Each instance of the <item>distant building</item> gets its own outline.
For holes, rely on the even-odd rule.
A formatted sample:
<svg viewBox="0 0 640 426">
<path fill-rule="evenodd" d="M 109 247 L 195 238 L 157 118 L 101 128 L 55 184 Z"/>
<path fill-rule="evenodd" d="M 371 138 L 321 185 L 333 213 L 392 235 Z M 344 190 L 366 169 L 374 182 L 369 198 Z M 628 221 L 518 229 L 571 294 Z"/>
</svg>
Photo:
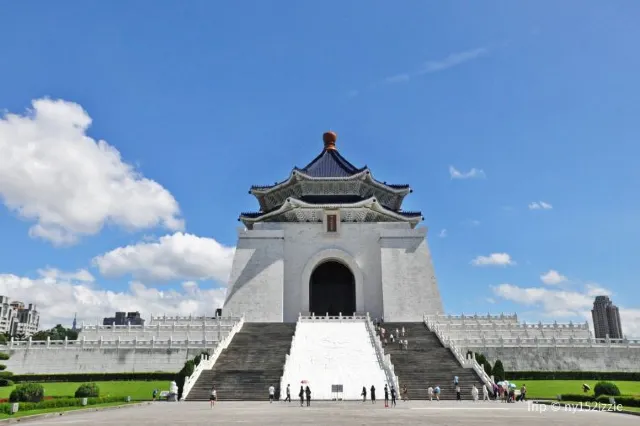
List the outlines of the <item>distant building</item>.
<svg viewBox="0 0 640 426">
<path fill-rule="evenodd" d="M 11 336 L 22 337 L 28 337 L 38 331 L 39 325 L 39 314 L 34 304 L 29 304 L 25 308 L 25 304 L 19 301 L 12 301 L 6 296 L 0 295 L 0 333 L 6 333 Z"/>
<path fill-rule="evenodd" d="M 107 317 L 103 319 L 103 325 L 144 325 L 145 320 L 141 316 L 139 312 L 116 312 L 115 317 Z"/>
<path fill-rule="evenodd" d="M 596 296 L 593 307 L 592 312 L 595 336 L 596 338 L 601 339 L 608 337 L 612 339 L 623 339 L 622 327 L 618 307 L 614 305 L 608 296 Z"/>
<path fill-rule="evenodd" d="M 74 314 L 74 318 L 72 324 L 72 331 L 78 331 L 77 326 L 77 314 L 78 313 Z"/>
</svg>

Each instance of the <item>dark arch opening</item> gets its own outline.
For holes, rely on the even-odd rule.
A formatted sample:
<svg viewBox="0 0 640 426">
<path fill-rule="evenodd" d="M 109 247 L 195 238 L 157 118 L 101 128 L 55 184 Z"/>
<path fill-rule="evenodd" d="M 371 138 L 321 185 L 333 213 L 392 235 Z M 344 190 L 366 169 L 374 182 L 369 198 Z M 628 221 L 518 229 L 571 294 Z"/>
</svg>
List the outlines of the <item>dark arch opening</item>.
<svg viewBox="0 0 640 426">
<path fill-rule="evenodd" d="M 310 289 L 309 293 L 310 297 L 309 304 L 310 312 L 320 315 L 324 315 L 328 312 L 332 317 L 341 313 L 344 315 L 353 315 L 356 311 L 356 302 L 355 279 L 353 274 L 349 268 L 340 262 L 334 261 L 327 261 L 316 267 L 311 276 L 309 285 Z"/>
</svg>

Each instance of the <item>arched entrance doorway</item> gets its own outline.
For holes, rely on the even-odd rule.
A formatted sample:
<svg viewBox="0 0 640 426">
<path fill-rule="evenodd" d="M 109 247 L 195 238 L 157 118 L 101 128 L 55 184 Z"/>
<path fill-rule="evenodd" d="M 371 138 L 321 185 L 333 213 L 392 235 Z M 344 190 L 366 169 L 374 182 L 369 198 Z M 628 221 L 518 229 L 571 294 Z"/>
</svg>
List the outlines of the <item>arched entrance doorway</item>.
<svg viewBox="0 0 640 426">
<path fill-rule="evenodd" d="M 326 261 L 317 266 L 311 275 L 309 285 L 309 303 L 310 311 L 318 315 L 324 315 L 328 312 L 332 316 L 342 313 L 344 315 L 352 315 L 356 310 L 356 302 L 355 279 L 353 274 L 349 268 L 342 263 L 335 261 Z"/>
</svg>

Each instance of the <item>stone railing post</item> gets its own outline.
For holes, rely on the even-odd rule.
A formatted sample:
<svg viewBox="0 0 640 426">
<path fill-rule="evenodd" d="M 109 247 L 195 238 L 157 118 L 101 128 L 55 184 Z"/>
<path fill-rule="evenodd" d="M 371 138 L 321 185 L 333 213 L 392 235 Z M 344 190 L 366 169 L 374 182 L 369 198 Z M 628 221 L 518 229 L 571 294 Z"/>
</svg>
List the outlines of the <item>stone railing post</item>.
<svg viewBox="0 0 640 426">
<path fill-rule="evenodd" d="M 64 343 L 64 347 L 67 348 L 68 346 L 68 338 L 69 337 L 65 336 Z"/>
<path fill-rule="evenodd" d="M 218 329 L 218 341 L 221 341 L 222 337 L 221 324 L 221 318 L 219 317 L 217 317 Z"/>
<path fill-rule="evenodd" d="M 46 347 L 49 348 L 50 346 L 50 336 L 47 336 L 46 343 Z"/>
</svg>

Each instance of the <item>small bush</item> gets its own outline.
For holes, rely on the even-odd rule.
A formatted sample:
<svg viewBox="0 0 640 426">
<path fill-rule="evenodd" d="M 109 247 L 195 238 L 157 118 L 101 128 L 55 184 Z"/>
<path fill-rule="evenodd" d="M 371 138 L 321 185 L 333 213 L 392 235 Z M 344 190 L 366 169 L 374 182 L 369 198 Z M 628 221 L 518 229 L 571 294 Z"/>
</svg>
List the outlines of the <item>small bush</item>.
<svg viewBox="0 0 640 426">
<path fill-rule="evenodd" d="M 36 403 L 42 401 L 44 394 L 44 389 L 41 384 L 31 383 L 26 383 L 17 386 L 11 393 L 9 398 L 10 402 L 32 402 Z"/>
<path fill-rule="evenodd" d="M 13 376 L 13 373 L 9 371 L 0 371 L 0 378 L 8 378 Z"/>
<path fill-rule="evenodd" d="M 10 355 L 6 353 L 0 352 L 0 360 L 8 360 L 10 357 Z"/>
<path fill-rule="evenodd" d="M 201 361 L 201 355 L 197 355 L 193 360 L 195 366 L 197 367 Z"/>
<path fill-rule="evenodd" d="M 3 370 L 5 370 L 7 366 L 3 364 L 0 364 L 0 371 Z"/>
<path fill-rule="evenodd" d="M 610 382 L 606 382 L 598 382 L 595 386 L 594 391 L 594 395 L 597 397 L 601 395 L 616 396 L 620 395 L 619 389 L 615 383 Z"/>
<path fill-rule="evenodd" d="M 95 383 L 86 383 L 79 386 L 75 392 L 75 398 L 94 397 L 99 397 L 100 391 L 99 386 Z"/>
<path fill-rule="evenodd" d="M 15 383 L 11 380 L 7 379 L 0 379 L 0 387 L 4 387 L 13 386 L 14 384 Z"/>
</svg>

